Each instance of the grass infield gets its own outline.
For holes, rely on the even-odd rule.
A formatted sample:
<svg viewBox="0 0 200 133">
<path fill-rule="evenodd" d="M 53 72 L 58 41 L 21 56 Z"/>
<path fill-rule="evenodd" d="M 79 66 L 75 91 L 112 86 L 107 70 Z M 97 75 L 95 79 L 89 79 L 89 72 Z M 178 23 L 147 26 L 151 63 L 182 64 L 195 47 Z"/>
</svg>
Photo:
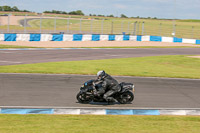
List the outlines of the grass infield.
<svg viewBox="0 0 200 133">
<path fill-rule="evenodd" d="M 144 21 L 145 25 L 145 35 L 166 36 L 172 36 L 171 34 L 173 30 L 173 20 L 166 20 L 146 19 L 138 19 L 112 18 L 103 18 L 105 19 L 103 23 L 103 33 L 106 34 L 122 34 L 122 32 L 126 32 L 128 34 L 133 34 L 134 24 L 136 21 L 141 24 L 138 25 L 139 27 L 136 34 L 141 35 L 142 33 L 142 24 Z M 82 19 L 80 27 L 80 19 L 70 19 L 69 21 L 69 26 L 67 26 L 67 22 L 68 22 L 66 19 L 57 19 L 56 24 L 57 31 L 58 30 L 66 30 L 68 29 L 74 31 L 79 31 L 81 26 L 81 31 L 83 32 L 87 32 L 91 31 L 91 22 L 92 24 L 92 31 L 97 33 L 101 33 L 102 31 L 102 18 L 95 17 L 95 18 L 92 22 L 90 18 L 92 17 L 85 16 L 85 19 Z M 200 25 L 198 20 L 177 20 L 176 23 L 176 37 L 181 38 L 197 38 L 198 40 L 200 33 L 198 29 L 199 29 Z M 42 28 L 47 30 L 48 29 L 54 30 L 55 21 L 54 17 L 53 19 L 43 19 L 42 22 Z M 31 27 L 31 28 L 38 29 L 39 31 L 40 25 L 40 21 L 41 20 L 37 19 L 35 20 L 31 20 L 28 22 Z"/>
<path fill-rule="evenodd" d="M 112 59 L 96 60 L 74 61 L 56 62 L 42 63 L 30 64 L 16 65 L 4 66 L 0 66 L 0 73 L 28 73 L 61 74 L 74 74 L 95 75 L 96 72 L 103 69 L 112 75 L 134 76 L 151 77 L 160 77 L 183 78 L 187 78 L 200 79 L 200 68 L 199 70 L 200 62 L 200 58 L 192 58 L 185 55 L 172 55 L 170 56 L 158 56 L 146 57 L 128 58 Z"/>
<path fill-rule="evenodd" d="M 104 17 L 92 16 L 67 15 L 57 14 L 47 14 L 43 16 L 50 16 L 53 18 L 49 19 L 50 18 L 46 19 L 45 18 L 40 22 L 40 20 L 36 19 L 28 21 L 28 24 L 32 27 L 26 27 L 26 30 L 31 32 L 36 31 L 40 31 L 40 24 L 41 22 L 42 26 L 42 31 L 46 31 L 50 32 L 54 31 L 55 23 L 55 17 L 59 17 L 56 21 L 56 29 L 57 31 L 61 30 L 65 30 L 67 32 L 72 32 L 77 31 L 75 32 L 79 33 L 79 31 L 88 33 L 89 32 L 97 33 L 110 34 L 122 34 L 122 32 L 126 32 L 126 34 L 133 34 L 134 27 L 134 23 L 137 22 L 137 30 L 136 34 L 139 35 L 143 34 L 142 29 L 142 23 L 144 22 L 145 26 L 144 35 L 165 36 L 172 37 L 173 27 L 174 20 L 160 19 L 155 19 L 129 18 Z M 199 27 L 200 29 L 200 25 L 199 20 L 195 20 L 189 19 L 191 20 L 176 20 L 176 37 L 181 38 L 192 38 L 199 39 L 200 32 Z M 18 25 L 10 25 L 9 28 L 13 33 L 17 31 L 24 31 L 24 27 L 20 26 L 20 24 Z M 35 13 L 22 13 L 12 12 L 13 15 L 17 15 L 18 16 L 22 15 L 23 16 L 26 14 L 29 16 L 33 16 L 33 19 L 36 14 Z M 0 25 L 0 29 L 6 31 L 9 27 L 6 25 Z M 0 14 L 7 14 L 10 12 L 1 12 Z M 73 18 L 68 20 L 65 18 L 70 18 L 68 17 Z M 81 22 L 80 18 L 82 18 Z M 102 20 L 104 20 L 103 22 L 102 24 Z M 62 17 L 64 18 L 59 18 Z"/>
<path fill-rule="evenodd" d="M 148 132 L 149 133 L 158 133 L 162 132 L 169 133 L 173 132 L 174 133 L 182 133 L 180 132 L 189 133 L 199 133 L 200 129 L 200 117 L 196 116 L 116 116 L 108 115 L 110 116 L 86 115 L 6 115 L 2 114 L 4 115 L 0 115 L 0 132 L 3 133 L 12 133 L 10 132 L 19 133 L 25 132 L 30 133 L 34 133 L 38 132 L 45 133 L 53 133 L 57 132 L 62 133 L 100 133 L 104 132 L 109 133 L 125 133 L 123 132 L 130 133 L 137 132 L 144 133 Z"/>
</svg>

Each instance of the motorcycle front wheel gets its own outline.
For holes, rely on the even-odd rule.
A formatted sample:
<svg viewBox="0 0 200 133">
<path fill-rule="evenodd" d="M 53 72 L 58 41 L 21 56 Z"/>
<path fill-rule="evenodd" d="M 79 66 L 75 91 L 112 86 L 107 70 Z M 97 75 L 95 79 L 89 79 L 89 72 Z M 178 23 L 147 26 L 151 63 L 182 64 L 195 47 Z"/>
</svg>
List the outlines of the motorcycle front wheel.
<svg viewBox="0 0 200 133">
<path fill-rule="evenodd" d="M 118 100 L 119 103 L 124 104 L 131 103 L 134 99 L 134 94 L 132 92 L 128 91 L 123 93 L 122 93 L 117 100 Z"/>
<path fill-rule="evenodd" d="M 90 97 L 83 93 L 81 93 L 79 92 L 76 97 L 79 103 L 90 103 L 92 100 Z"/>
</svg>

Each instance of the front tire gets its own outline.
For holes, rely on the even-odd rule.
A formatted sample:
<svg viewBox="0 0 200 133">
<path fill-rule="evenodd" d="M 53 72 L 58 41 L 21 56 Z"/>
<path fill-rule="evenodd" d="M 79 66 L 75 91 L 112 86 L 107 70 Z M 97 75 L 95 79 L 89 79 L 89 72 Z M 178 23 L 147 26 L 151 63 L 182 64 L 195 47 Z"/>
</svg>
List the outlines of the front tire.
<svg viewBox="0 0 200 133">
<path fill-rule="evenodd" d="M 131 103 L 134 99 L 134 94 L 132 92 L 128 91 L 123 93 L 119 96 L 118 101 L 119 103 L 124 104 Z"/>
<path fill-rule="evenodd" d="M 89 103 L 93 100 L 88 96 L 87 96 L 83 93 L 81 93 L 79 92 L 76 97 L 79 103 L 86 103 L 84 104 Z"/>
</svg>

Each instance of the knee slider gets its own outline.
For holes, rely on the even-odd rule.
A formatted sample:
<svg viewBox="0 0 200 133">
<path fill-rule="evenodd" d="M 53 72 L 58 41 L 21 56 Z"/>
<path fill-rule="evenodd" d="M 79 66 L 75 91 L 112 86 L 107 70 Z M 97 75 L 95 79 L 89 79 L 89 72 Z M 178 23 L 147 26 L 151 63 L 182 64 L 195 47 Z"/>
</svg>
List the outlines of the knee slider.
<svg viewBox="0 0 200 133">
<path fill-rule="evenodd" d="M 104 99 L 108 99 L 106 98 L 108 97 L 105 93 L 103 97 Z"/>
</svg>

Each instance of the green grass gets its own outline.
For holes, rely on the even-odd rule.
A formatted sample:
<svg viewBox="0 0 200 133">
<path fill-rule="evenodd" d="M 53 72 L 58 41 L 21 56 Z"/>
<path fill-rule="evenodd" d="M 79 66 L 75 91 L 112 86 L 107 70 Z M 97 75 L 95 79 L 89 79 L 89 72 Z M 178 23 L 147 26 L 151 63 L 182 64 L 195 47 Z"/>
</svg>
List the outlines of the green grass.
<svg viewBox="0 0 200 133">
<path fill-rule="evenodd" d="M 139 31 L 137 28 L 137 34 L 141 35 L 142 33 L 142 23 L 145 22 L 145 26 L 144 35 L 166 36 L 172 36 L 173 28 L 173 21 L 171 20 L 165 20 L 145 19 L 139 19 L 133 18 L 135 19 L 114 18 L 103 18 L 105 19 L 103 25 L 104 28 L 103 31 L 104 34 L 122 34 L 122 32 L 126 32 L 126 34 L 133 34 L 134 30 L 134 22 L 136 22 L 140 23 L 139 26 Z M 183 38 L 194 38 L 199 39 L 200 33 L 199 29 L 200 27 L 200 23 L 198 23 L 198 20 L 177 20 L 176 23 L 176 37 Z M 91 27 L 91 20 L 87 18 L 94 18 L 94 17 L 92 17 L 84 16 L 82 21 L 81 28 L 82 32 L 90 32 L 90 31 L 98 33 L 102 33 L 102 28 L 101 30 L 102 24 L 102 17 L 95 17 L 95 19 L 92 25 L 92 30 Z M 79 18 L 75 19 L 71 19 L 70 22 L 69 31 L 74 30 L 79 31 L 80 29 L 80 22 Z M 54 19 L 44 19 L 42 23 L 42 27 L 45 29 L 54 29 Z M 67 20 L 62 19 L 58 19 L 57 22 L 57 30 L 65 30 L 65 28 L 67 32 Z M 40 20 L 33 20 L 28 22 L 30 25 L 35 28 L 39 28 Z M 113 31 L 112 28 L 112 20 L 113 22 Z M 194 27 L 193 31 L 192 27 Z"/>
<path fill-rule="evenodd" d="M 183 78 L 195 78 L 199 79 L 200 77 L 200 68 L 199 70 L 200 63 L 200 59 L 198 58 L 191 58 L 186 56 L 180 55 L 177 55 L 173 56 L 164 56 L 144 57 L 130 58 L 112 59 L 98 60 L 76 61 L 57 62 L 45 63 L 28 64 L 20 65 L 0 66 L 0 73 L 36 73 L 63 74 L 90 74 L 94 75 L 98 71 L 103 69 L 112 75 L 120 75 L 133 76 L 156 77 L 160 77 Z"/>
<path fill-rule="evenodd" d="M 0 14 L 11 14 L 17 16 L 26 16 L 24 15 L 31 16 L 36 16 L 37 14 L 36 13 L 28 12 L 18 12 L 4 11 L 0 11 Z"/>
<path fill-rule="evenodd" d="M 184 20 L 177 20 L 180 22 L 195 22 L 199 23 L 200 21 L 200 20 L 188 19 Z"/>
<path fill-rule="evenodd" d="M 4 45 L 0 44 L 0 49 L 4 49 L 15 48 L 36 48 L 36 47 L 22 46 L 8 45 Z"/>
<path fill-rule="evenodd" d="M 74 19 L 69 20 L 70 25 L 67 28 L 67 20 L 65 19 L 57 19 L 57 24 L 56 29 L 59 30 L 66 31 L 67 33 L 67 30 L 72 31 L 76 31 L 78 34 L 80 30 L 80 18 L 84 18 L 82 20 L 81 29 L 82 33 L 86 32 L 88 33 L 92 33 L 101 34 L 102 32 L 102 19 L 104 19 L 103 26 L 103 34 L 122 34 L 122 32 L 126 32 L 126 34 L 130 34 L 133 35 L 134 29 L 134 22 L 138 22 L 136 34 L 141 36 L 142 32 L 142 25 L 143 21 L 145 23 L 144 30 L 144 35 L 166 36 L 172 36 L 173 28 L 173 20 L 169 20 L 149 19 L 127 18 L 111 18 L 107 17 L 87 16 L 65 15 L 53 14 L 45 15 L 45 16 L 58 17 L 68 18 L 69 16 Z M 176 37 L 183 38 L 189 38 L 200 39 L 200 25 L 199 20 L 194 20 L 190 19 L 192 20 L 176 20 Z M 54 18 L 52 19 L 42 19 L 42 31 L 51 32 L 55 31 L 54 30 L 54 25 L 55 21 Z M 30 26 L 32 27 L 27 27 L 26 30 L 31 32 L 36 31 L 40 31 L 40 21 L 38 18 L 37 20 L 33 20 L 29 21 Z M 24 31 L 24 28 L 20 26 L 16 26 L 10 25 L 10 31 L 15 32 L 18 30 Z M 5 30 L 7 30 L 7 26 L 0 26 L 0 29 Z M 91 19 L 94 19 L 92 26 L 91 24 Z M 113 26 L 112 24 L 113 21 Z"/>
<path fill-rule="evenodd" d="M 10 132 L 19 133 L 76 133 L 100 133 L 104 132 L 109 133 L 131 133 L 135 132 L 142 133 L 162 133 L 160 132 L 169 133 L 199 133 L 200 129 L 200 117 L 194 116 L 100 116 L 92 115 L 94 116 L 88 115 L 0 115 L 0 132 L 3 133 L 12 133 Z"/>
</svg>

